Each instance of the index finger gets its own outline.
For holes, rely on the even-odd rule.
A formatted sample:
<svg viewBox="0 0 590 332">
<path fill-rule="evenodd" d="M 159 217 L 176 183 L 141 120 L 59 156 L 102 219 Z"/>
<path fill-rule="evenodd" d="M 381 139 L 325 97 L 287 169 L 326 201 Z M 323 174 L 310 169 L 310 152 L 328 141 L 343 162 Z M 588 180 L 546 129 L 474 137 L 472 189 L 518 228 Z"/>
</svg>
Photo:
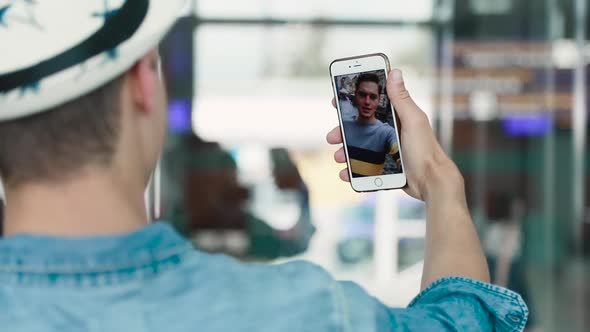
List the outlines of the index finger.
<svg viewBox="0 0 590 332">
<path fill-rule="evenodd" d="M 337 126 L 327 134 L 327 140 L 329 144 L 339 144 L 343 143 L 342 135 L 341 134 L 340 128 L 341 127 Z"/>
</svg>

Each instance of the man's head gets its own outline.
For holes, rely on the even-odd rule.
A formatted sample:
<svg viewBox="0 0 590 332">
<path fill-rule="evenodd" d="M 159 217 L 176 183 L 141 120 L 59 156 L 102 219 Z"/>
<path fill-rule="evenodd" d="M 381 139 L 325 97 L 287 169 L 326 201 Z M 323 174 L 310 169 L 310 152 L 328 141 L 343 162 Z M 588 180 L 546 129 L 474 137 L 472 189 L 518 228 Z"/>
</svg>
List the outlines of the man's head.
<svg viewBox="0 0 590 332">
<path fill-rule="evenodd" d="M 26 6 L 29 13 L 42 25 L 42 29 L 31 29 L 29 24 L 11 24 L 9 29 L 0 29 L 0 39 L 3 43 L 0 71 L 0 174 L 6 185 L 7 197 L 15 188 L 29 184 L 60 183 L 88 174 L 115 175 L 116 180 L 133 181 L 122 185 L 133 189 L 133 196 L 147 180 L 162 148 L 165 135 L 165 94 L 159 73 L 158 53 L 153 48 L 162 40 L 178 18 L 187 1 L 183 0 L 156 1 L 152 0 L 131 1 L 75 0 L 35 0 Z M 21 7 L 15 5 L 5 7 L 6 17 L 16 17 Z M 101 183 L 121 184 L 110 177 Z"/>
<path fill-rule="evenodd" d="M 164 87 L 159 74 L 159 60 L 157 52 L 153 49 L 125 73 L 93 92 L 47 111 L 32 116 L 0 123 L 0 174 L 6 186 L 7 191 L 29 184 L 53 184 L 63 182 L 92 171 L 106 172 L 129 177 L 137 177 L 137 181 L 147 182 L 150 173 L 160 154 L 165 134 L 165 96 Z"/>
<path fill-rule="evenodd" d="M 381 89 L 379 77 L 374 74 L 366 73 L 368 74 L 361 74 L 357 79 L 355 95 L 354 100 L 359 112 L 359 117 L 365 119 L 370 119 L 374 118 L 380 101 L 380 93 Z"/>
</svg>

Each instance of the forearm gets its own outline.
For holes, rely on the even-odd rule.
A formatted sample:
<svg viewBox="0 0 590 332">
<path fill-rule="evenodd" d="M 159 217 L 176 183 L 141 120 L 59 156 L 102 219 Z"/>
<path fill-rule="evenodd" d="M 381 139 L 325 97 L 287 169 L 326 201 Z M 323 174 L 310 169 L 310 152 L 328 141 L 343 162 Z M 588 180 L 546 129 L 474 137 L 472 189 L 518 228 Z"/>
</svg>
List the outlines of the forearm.
<svg viewBox="0 0 590 332">
<path fill-rule="evenodd" d="M 451 276 L 460 276 L 474 279 L 489 283 L 489 272 L 484 254 L 481 245 L 466 204 L 463 181 L 459 173 L 452 166 L 451 175 L 442 173 L 441 175 L 455 178 L 440 178 L 441 181 L 434 181 L 436 190 L 431 191 L 426 199 L 427 211 L 426 251 L 422 283 L 422 289 L 441 278 Z"/>
</svg>

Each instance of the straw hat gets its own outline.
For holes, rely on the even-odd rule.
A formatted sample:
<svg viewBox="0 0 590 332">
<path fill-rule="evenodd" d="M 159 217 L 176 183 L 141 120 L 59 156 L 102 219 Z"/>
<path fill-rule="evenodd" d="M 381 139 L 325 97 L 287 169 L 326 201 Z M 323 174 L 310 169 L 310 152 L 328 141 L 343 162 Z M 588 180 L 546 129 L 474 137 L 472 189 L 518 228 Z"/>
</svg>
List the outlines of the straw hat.
<svg viewBox="0 0 590 332">
<path fill-rule="evenodd" d="M 157 45 L 174 23 L 186 0 L 0 0 L 0 121 L 11 120 L 41 112 L 77 98 L 92 91 L 113 79 L 127 70 L 151 49 Z"/>
</svg>

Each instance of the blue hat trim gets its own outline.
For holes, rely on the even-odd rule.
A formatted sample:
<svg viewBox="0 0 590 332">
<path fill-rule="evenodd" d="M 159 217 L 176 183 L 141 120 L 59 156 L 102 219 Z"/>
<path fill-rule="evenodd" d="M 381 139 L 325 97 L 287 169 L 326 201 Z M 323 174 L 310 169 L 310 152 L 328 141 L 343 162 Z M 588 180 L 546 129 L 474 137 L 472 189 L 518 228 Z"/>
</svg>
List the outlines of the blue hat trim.
<svg viewBox="0 0 590 332">
<path fill-rule="evenodd" d="M 113 60 L 117 55 L 116 50 L 117 46 L 132 37 L 141 25 L 147 14 L 149 7 L 149 0 L 128 0 L 117 10 L 110 10 L 106 7 L 104 13 L 92 13 L 93 17 L 102 17 L 105 21 L 102 27 L 91 36 L 72 48 L 50 59 L 44 61 L 34 66 L 18 71 L 0 75 L 0 94 L 14 89 L 21 88 L 21 92 L 28 90 L 35 91 L 38 87 L 38 82 L 47 77 L 84 62 L 89 59 L 104 52 Z M 0 28 L 6 25 L 5 16 L 11 6 L 10 5 L 0 8 Z"/>
</svg>

